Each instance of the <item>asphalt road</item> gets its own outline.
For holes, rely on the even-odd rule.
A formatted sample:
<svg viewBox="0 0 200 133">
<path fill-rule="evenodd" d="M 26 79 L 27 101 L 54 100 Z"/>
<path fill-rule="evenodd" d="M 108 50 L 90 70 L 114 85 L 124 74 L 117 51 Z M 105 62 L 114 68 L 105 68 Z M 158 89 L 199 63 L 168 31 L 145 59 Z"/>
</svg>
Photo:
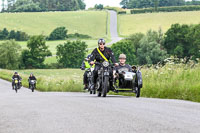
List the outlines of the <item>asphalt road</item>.
<svg viewBox="0 0 200 133">
<path fill-rule="evenodd" d="M 196 103 L 187 101 L 175 100 L 167 100 L 159 99 L 141 98 L 137 99 L 133 97 L 115 96 L 109 96 L 105 98 L 99 97 L 85 93 L 43 92 L 35 92 L 33 93 L 29 90 L 25 88 L 20 89 L 18 93 L 11 89 L 11 83 L 0 79 L 0 133 L 200 133 L 200 103 Z"/>
<path fill-rule="evenodd" d="M 110 13 L 110 29 L 111 39 L 112 41 L 106 45 L 110 45 L 117 42 L 121 40 L 122 38 L 118 36 L 117 25 L 117 13 L 114 11 L 109 10 L 108 12 Z"/>
</svg>

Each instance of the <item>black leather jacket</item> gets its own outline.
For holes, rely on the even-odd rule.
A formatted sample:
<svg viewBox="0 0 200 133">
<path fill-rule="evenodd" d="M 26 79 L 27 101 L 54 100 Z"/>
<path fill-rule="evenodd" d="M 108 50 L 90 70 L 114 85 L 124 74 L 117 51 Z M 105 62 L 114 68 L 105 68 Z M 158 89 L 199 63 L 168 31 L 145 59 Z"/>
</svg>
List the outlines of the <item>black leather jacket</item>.
<svg viewBox="0 0 200 133">
<path fill-rule="evenodd" d="M 111 59 L 113 63 L 116 63 L 116 58 L 115 60 L 114 54 L 110 48 L 105 47 L 104 50 L 105 51 L 101 51 L 104 56 L 109 60 Z M 99 53 L 97 49 L 98 48 L 95 48 L 92 53 L 91 56 L 89 63 L 90 62 L 96 60 L 97 62 L 101 62 L 105 61 L 103 58 Z"/>
</svg>

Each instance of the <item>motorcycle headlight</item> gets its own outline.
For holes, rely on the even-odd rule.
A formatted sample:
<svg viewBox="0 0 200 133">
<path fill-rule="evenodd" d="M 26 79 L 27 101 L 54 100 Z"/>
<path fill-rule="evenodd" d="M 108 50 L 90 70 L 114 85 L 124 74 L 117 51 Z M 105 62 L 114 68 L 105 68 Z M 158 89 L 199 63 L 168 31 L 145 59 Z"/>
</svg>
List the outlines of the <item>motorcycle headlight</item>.
<svg viewBox="0 0 200 133">
<path fill-rule="evenodd" d="M 104 60 L 103 65 L 104 67 L 108 67 L 109 66 L 109 62 L 105 61 Z"/>
</svg>

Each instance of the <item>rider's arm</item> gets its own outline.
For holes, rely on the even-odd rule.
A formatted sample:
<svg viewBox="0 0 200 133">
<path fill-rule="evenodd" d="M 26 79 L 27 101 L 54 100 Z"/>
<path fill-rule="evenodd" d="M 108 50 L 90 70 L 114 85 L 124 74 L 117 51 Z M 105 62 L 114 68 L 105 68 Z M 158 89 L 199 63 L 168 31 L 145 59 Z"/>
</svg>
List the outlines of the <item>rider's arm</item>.
<svg viewBox="0 0 200 133">
<path fill-rule="evenodd" d="M 117 62 L 115 58 L 114 54 L 110 48 L 109 50 L 110 56 L 113 63 L 116 64 Z"/>
<path fill-rule="evenodd" d="M 91 56 L 89 62 L 89 63 L 95 60 L 96 54 L 96 50 L 95 48 L 91 54 Z"/>
<path fill-rule="evenodd" d="M 84 70 L 85 68 L 85 62 L 83 61 L 81 66 L 81 70 Z"/>
</svg>

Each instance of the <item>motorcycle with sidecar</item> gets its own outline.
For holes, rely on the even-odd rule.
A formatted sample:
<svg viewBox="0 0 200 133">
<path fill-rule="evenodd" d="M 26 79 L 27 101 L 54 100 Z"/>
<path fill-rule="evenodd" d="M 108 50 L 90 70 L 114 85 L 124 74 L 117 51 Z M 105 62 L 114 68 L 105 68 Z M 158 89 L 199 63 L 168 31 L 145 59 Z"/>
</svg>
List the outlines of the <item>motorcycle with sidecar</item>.
<svg viewBox="0 0 200 133">
<path fill-rule="evenodd" d="M 115 88 L 117 93 L 120 92 L 128 92 L 135 93 L 137 98 L 141 97 L 140 96 L 141 89 L 143 84 L 142 78 L 142 74 L 140 70 L 141 69 L 137 69 L 134 65 L 133 70 L 134 71 L 130 72 L 129 73 L 128 68 L 119 69 L 117 73 L 115 73 L 114 78 L 115 78 L 114 83 Z"/>
</svg>

